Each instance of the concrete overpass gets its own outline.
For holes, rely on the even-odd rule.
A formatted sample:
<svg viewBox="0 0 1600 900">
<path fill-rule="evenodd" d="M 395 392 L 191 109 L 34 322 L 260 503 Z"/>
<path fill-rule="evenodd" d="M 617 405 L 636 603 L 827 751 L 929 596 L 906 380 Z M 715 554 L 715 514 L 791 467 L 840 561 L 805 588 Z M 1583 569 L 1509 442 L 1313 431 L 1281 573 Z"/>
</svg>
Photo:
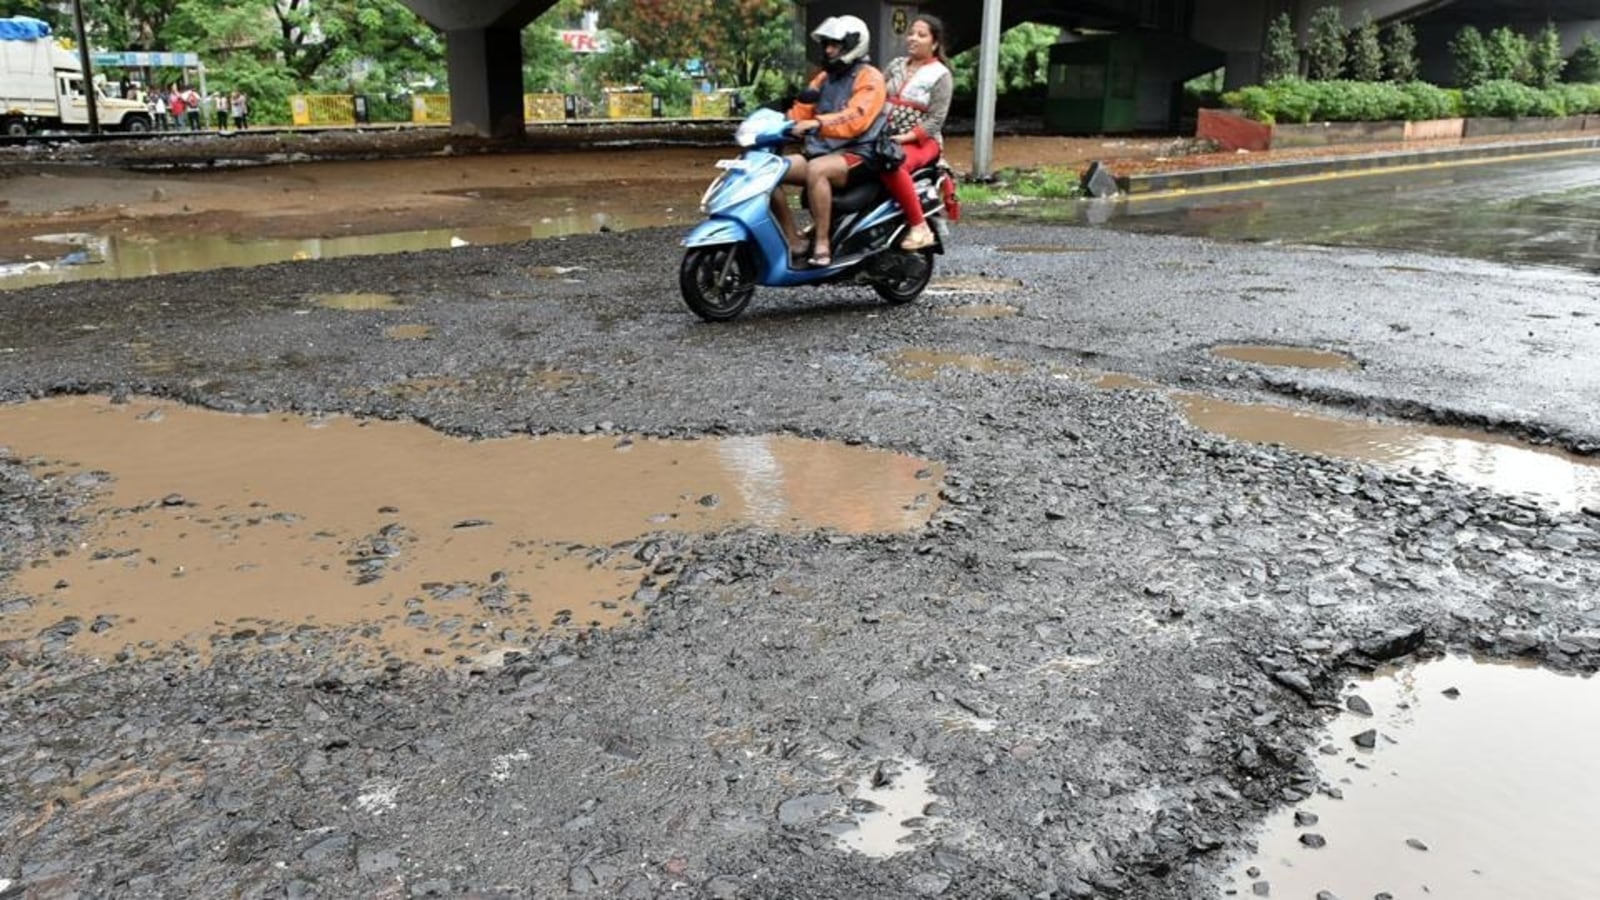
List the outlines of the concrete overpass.
<svg viewBox="0 0 1600 900">
<path fill-rule="evenodd" d="M 1229 87 L 1252 83 L 1258 76 L 1260 52 L 1268 23 L 1287 11 L 1302 30 L 1316 8 L 1338 4 L 1351 26 L 1367 12 L 1380 21 L 1416 20 L 1426 75 L 1439 81 L 1448 79 L 1448 54 L 1443 48 L 1464 23 L 1486 30 L 1507 24 L 1529 33 L 1551 20 L 1563 28 L 1569 53 L 1587 29 L 1600 33 L 1595 0 L 993 0 L 1000 3 L 1003 29 L 1027 22 L 1060 26 L 1069 41 L 1089 40 L 1108 33 L 1135 36 L 1144 49 L 1138 71 L 1138 124 L 1155 129 L 1171 125 L 1175 84 L 1225 65 Z M 402 0 L 409 8 L 446 33 L 453 121 L 457 131 L 508 136 L 522 132 L 521 30 L 554 5 L 555 0 Z M 860 15 L 874 31 L 874 58 L 883 62 L 902 51 L 895 25 L 922 9 L 946 21 L 954 52 L 978 45 L 985 0 L 925 0 L 919 3 L 898 3 L 887 0 L 798 0 L 806 32 L 828 15 Z"/>
</svg>

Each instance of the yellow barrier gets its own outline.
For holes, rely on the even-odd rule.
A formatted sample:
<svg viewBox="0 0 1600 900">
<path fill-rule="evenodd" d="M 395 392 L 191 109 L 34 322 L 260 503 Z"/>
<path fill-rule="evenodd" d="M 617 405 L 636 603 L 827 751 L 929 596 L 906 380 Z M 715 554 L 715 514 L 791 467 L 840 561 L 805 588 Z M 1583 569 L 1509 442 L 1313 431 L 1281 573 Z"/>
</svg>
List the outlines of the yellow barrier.
<svg viewBox="0 0 1600 900">
<path fill-rule="evenodd" d="M 654 95 L 645 92 L 617 91 L 606 93 L 608 117 L 614 119 L 639 118 L 652 118 Z"/>
<path fill-rule="evenodd" d="M 523 108 L 525 121 L 560 121 L 566 119 L 566 95 L 555 93 L 536 93 L 523 95 Z"/>
<path fill-rule="evenodd" d="M 732 106 L 733 93 L 726 91 L 718 91 L 713 93 L 697 92 L 692 95 L 691 110 L 692 117 L 699 118 L 728 118 L 733 115 Z"/>
<path fill-rule="evenodd" d="M 412 122 L 418 124 L 452 124 L 450 98 L 448 94 L 417 94 L 412 97 Z"/>
<path fill-rule="evenodd" d="M 297 126 L 316 125 L 355 125 L 354 98 L 350 95 L 295 95 L 290 97 L 292 123 Z"/>
</svg>

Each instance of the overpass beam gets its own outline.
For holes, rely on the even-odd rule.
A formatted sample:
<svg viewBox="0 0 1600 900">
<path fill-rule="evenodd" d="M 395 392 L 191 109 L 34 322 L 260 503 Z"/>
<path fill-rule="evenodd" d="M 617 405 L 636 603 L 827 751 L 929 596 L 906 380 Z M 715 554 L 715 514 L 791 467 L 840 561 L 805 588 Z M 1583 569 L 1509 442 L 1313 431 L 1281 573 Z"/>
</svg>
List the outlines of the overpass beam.
<svg viewBox="0 0 1600 900">
<path fill-rule="evenodd" d="M 524 130 L 522 94 L 522 58 L 521 29 L 512 27 L 456 28 L 447 32 L 447 57 L 452 116 L 452 130 L 459 133 L 496 137 L 520 136 Z"/>
</svg>

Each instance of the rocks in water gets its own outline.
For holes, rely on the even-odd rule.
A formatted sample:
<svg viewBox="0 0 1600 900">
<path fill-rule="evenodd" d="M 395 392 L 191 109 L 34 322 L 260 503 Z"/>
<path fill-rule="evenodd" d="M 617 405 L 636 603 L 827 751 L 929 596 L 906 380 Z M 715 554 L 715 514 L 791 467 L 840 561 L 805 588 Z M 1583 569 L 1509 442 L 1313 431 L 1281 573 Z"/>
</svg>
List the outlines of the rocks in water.
<svg viewBox="0 0 1600 900">
<path fill-rule="evenodd" d="M 1352 736 L 1351 740 L 1359 747 L 1366 749 L 1373 749 L 1376 745 L 1377 737 L 1377 733 L 1375 729 L 1369 729 Z"/>
</svg>

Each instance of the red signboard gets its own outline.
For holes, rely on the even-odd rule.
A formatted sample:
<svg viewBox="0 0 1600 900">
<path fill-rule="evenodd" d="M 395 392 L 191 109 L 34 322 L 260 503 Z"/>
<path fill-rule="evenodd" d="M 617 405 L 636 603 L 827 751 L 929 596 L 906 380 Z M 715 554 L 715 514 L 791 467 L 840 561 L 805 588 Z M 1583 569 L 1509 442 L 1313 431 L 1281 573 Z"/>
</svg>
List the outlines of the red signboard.
<svg viewBox="0 0 1600 900">
<path fill-rule="evenodd" d="M 560 32 L 561 39 L 570 50 L 575 53 L 596 53 L 605 52 L 608 48 L 608 42 L 603 35 L 597 32 L 576 30 L 565 30 Z"/>
</svg>

